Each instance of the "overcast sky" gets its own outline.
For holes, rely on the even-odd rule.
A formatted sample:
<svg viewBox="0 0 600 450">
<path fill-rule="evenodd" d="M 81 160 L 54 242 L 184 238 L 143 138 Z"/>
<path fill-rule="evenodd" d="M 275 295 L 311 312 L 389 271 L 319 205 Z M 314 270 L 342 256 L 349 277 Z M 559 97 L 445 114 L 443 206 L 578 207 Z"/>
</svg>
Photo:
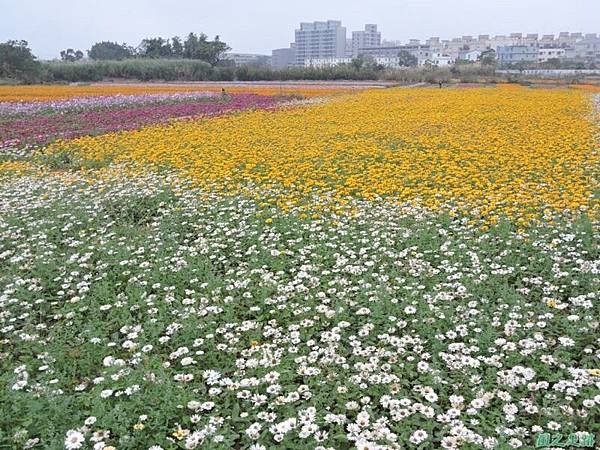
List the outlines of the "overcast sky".
<svg viewBox="0 0 600 450">
<path fill-rule="evenodd" d="M 302 0 L 296 1 L 270 0 L 0 0 L 0 41 L 15 39 L 27 40 L 36 55 L 43 59 L 57 58 L 60 50 L 68 48 L 87 50 L 94 42 L 105 40 L 125 42 L 136 47 L 144 37 L 185 35 L 191 31 L 204 32 L 212 37 L 217 34 L 237 52 L 260 53 L 270 54 L 273 48 L 286 47 L 294 38 L 294 30 L 301 21 L 336 19 L 342 20 L 350 36 L 351 31 L 361 29 L 365 23 L 375 23 L 379 25 L 383 38 L 406 41 L 411 38 L 424 39 L 431 36 L 449 38 L 465 35 L 490 34 L 507 34 L 511 32 L 556 33 L 563 31 L 600 32 L 600 0 L 326 0 Z"/>
</svg>

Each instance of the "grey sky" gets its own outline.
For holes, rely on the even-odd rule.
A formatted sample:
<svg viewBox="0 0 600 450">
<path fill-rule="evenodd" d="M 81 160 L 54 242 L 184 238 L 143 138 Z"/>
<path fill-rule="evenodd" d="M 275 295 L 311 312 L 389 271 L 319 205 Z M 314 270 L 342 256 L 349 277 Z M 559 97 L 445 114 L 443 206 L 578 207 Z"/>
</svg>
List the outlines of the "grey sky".
<svg viewBox="0 0 600 450">
<path fill-rule="evenodd" d="M 563 31 L 600 32 L 600 0 L 360 0 L 300 0 L 292 2 L 280 0 L 138 0 L 0 0 L 0 41 L 11 39 L 26 39 L 38 58 L 56 58 L 61 49 L 70 48 L 86 50 L 95 42 L 102 40 L 125 42 L 136 47 L 143 37 L 184 35 L 191 31 L 204 32 L 212 37 L 218 33 L 236 52 L 269 53 L 273 48 L 286 47 L 294 38 L 294 30 L 301 21 L 341 19 L 349 32 L 361 29 L 366 22 L 379 24 L 383 39 L 407 40 L 411 38 L 425 39 L 430 36 L 449 38 L 464 35 L 491 34 L 506 34 L 512 32 L 556 33 Z"/>
</svg>

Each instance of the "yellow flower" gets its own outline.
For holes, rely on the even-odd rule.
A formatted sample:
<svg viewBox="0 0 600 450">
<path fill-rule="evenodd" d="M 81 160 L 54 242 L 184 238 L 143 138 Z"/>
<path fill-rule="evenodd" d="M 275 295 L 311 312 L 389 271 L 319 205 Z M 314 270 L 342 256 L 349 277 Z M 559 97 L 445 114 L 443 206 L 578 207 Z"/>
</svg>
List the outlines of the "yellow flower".
<svg viewBox="0 0 600 450">
<path fill-rule="evenodd" d="M 172 433 L 172 436 L 176 438 L 177 440 L 181 440 L 186 437 L 189 433 L 189 430 L 185 429 L 183 429 L 179 427 L 176 431 Z"/>
<path fill-rule="evenodd" d="M 589 375 L 597 377 L 600 377 L 600 369 L 589 369 L 588 371 Z"/>
<path fill-rule="evenodd" d="M 259 344 L 259 342 L 255 340 L 251 341 L 251 347 L 253 348 L 258 346 Z"/>
<path fill-rule="evenodd" d="M 169 166 L 201 187 L 212 192 L 246 196 L 256 200 L 260 207 L 277 206 L 282 209 L 298 209 L 317 220 L 324 210 L 350 213 L 352 199 L 371 201 L 382 199 L 399 204 L 421 205 L 434 210 L 445 208 L 491 224 L 503 217 L 511 218 L 522 231 L 532 222 L 568 210 L 577 212 L 585 208 L 591 217 L 600 212 L 600 203 L 593 195 L 594 180 L 600 176 L 600 154 L 597 150 L 597 128 L 592 119 L 591 93 L 590 89 L 528 89 L 518 86 L 500 85 L 495 88 L 449 89 L 442 92 L 431 88 L 370 90 L 333 97 L 327 101 L 305 107 L 287 108 L 275 112 L 258 110 L 200 120 L 175 121 L 138 130 L 83 137 L 68 141 L 58 141 L 48 147 L 47 153 L 71 151 L 86 161 L 112 158 L 115 163 L 135 163 L 148 167 Z M 78 92 L 96 92 L 97 87 L 82 87 Z M 17 92 L 30 92 L 25 86 Z"/>
<path fill-rule="evenodd" d="M 548 300 L 547 302 L 547 306 L 551 308 L 556 308 L 557 306 L 557 302 L 554 300 Z"/>
<path fill-rule="evenodd" d="M 272 218 L 267 218 L 265 221 L 265 223 L 270 224 L 274 221 L 273 220 Z"/>
<path fill-rule="evenodd" d="M 146 426 L 142 423 L 138 423 L 134 425 L 133 428 L 136 431 L 140 431 L 144 429 L 145 427 Z"/>
</svg>

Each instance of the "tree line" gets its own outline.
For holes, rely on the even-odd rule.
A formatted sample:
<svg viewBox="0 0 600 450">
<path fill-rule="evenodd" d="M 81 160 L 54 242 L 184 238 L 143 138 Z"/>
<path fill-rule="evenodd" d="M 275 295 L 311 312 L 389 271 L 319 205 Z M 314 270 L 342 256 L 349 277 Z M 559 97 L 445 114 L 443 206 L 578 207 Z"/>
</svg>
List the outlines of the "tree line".
<svg viewBox="0 0 600 450">
<path fill-rule="evenodd" d="M 190 32 L 185 39 L 175 36 L 169 39 L 160 37 L 143 39 L 141 43 L 135 48 L 124 43 L 105 41 L 96 43 L 86 52 L 91 61 L 121 61 L 131 59 L 157 59 L 190 60 L 202 62 L 212 66 L 217 65 L 230 47 L 217 36 L 211 40 L 203 33 L 198 34 Z M 26 83 L 30 83 L 48 80 L 47 64 L 41 64 L 29 48 L 27 40 L 10 40 L 4 43 L 0 43 L 0 79 L 15 80 Z M 80 61 L 84 58 L 84 53 L 80 50 L 69 48 L 60 52 L 60 59 L 64 62 L 74 63 Z"/>
<path fill-rule="evenodd" d="M 161 37 L 147 38 L 143 39 L 136 49 L 124 43 L 120 44 L 115 42 L 106 41 L 95 43 L 88 52 L 89 58 L 93 60 L 121 60 L 134 58 L 175 59 L 190 59 L 203 61 L 215 66 L 230 48 L 217 34 L 213 40 L 209 40 L 207 35 L 203 33 L 197 34 L 190 32 L 184 40 L 178 36 L 167 39 Z"/>
</svg>

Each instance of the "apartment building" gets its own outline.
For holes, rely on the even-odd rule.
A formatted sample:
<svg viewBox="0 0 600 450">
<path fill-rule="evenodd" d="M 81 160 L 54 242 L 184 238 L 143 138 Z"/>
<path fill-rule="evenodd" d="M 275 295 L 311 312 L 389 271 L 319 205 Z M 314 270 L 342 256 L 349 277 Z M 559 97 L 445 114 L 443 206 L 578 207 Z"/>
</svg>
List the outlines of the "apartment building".
<svg viewBox="0 0 600 450">
<path fill-rule="evenodd" d="M 442 51 L 443 47 L 443 45 L 439 37 L 430 37 L 425 41 L 425 45 L 432 49 L 432 51 Z"/>
<path fill-rule="evenodd" d="M 342 21 L 332 20 L 325 21 L 318 21 L 310 23 L 301 23 L 300 28 L 295 31 L 295 43 L 296 57 L 295 64 L 298 66 L 304 66 L 306 60 L 324 58 L 341 58 L 345 56 L 346 50 L 346 28 L 342 26 Z"/>
<path fill-rule="evenodd" d="M 525 45 L 511 45 L 509 46 L 501 46 L 496 49 L 497 56 L 499 65 L 503 67 L 516 63 L 525 62 L 534 63 L 538 62 L 539 51 L 537 47 Z"/>
<path fill-rule="evenodd" d="M 566 50 L 563 48 L 555 48 L 550 47 L 546 48 L 539 48 L 538 53 L 538 62 L 543 63 L 548 61 L 552 59 L 562 59 L 566 57 Z"/>
<path fill-rule="evenodd" d="M 359 49 L 364 48 L 377 47 L 381 47 L 381 34 L 378 30 L 376 24 L 366 24 L 364 31 L 356 31 L 352 32 L 352 55 L 357 57 Z"/>
<path fill-rule="evenodd" d="M 580 40 L 575 43 L 573 47 L 573 57 L 577 60 L 584 62 L 595 63 L 600 63 L 600 38 L 594 33 L 590 34 L 587 34 Z"/>
<path fill-rule="evenodd" d="M 540 48 L 541 47 L 548 47 L 548 48 L 557 46 L 554 35 L 550 34 L 545 34 L 547 35 L 542 35 L 542 36 L 539 41 Z"/>
<path fill-rule="evenodd" d="M 431 37 L 423 43 L 418 39 L 411 39 L 405 44 L 397 40 L 383 40 L 376 24 L 367 24 L 362 31 L 354 31 L 351 38 L 346 39 L 346 30 L 340 21 L 331 20 L 324 22 L 302 23 L 296 34 L 295 48 L 273 50 L 272 66 L 279 68 L 291 65 L 305 66 L 308 60 L 312 66 L 316 60 L 321 64 L 329 64 L 342 58 L 351 58 L 361 55 L 369 55 L 375 58 L 391 58 L 384 65 L 393 67 L 393 59 L 398 57 L 399 51 L 406 51 L 417 58 L 419 66 L 427 62 L 437 65 L 446 65 L 459 59 L 475 62 L 484 51 L 495 50 L 500 64 L 504 66 L 519 62 L 541 63 L 556 58 L 585 63 L 600 64 L 600 39 L 596 33 L 585 34 L 581 33 L 562 32 L 557 35 L 515 32 L 508 35 L 495 35 L 481 34 L 477 36 L 467 35 L 451 39 L 440 39 L 440 37 Z"/>
</svg>

